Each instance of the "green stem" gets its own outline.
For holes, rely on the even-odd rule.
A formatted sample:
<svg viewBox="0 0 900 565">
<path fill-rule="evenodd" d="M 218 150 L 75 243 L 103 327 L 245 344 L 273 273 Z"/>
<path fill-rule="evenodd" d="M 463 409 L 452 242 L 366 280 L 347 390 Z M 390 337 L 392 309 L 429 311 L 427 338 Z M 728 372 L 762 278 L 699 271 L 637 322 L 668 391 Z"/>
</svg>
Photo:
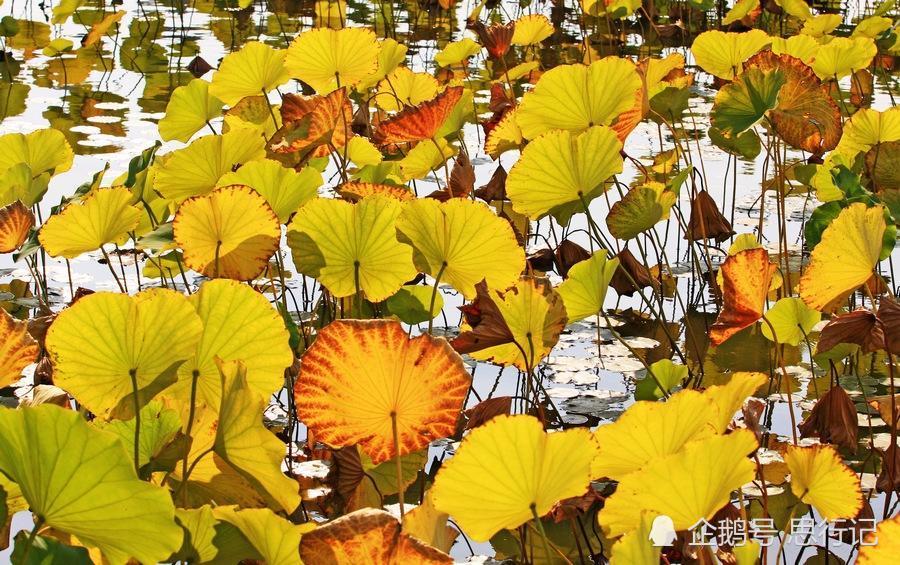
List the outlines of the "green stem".
<svg viewBox="0 0 900 565">
<path fill-rule="evenodd" d="M 447 266 L 447 262 L 444 261 L 435 278 L 433 289 L 430 301 L 429 311 L 430 319 L 429 317 L 428 334 L 432 333 L 434 316 L 436 316 L 434 309 L 440 280 Z"/>
<path fill-rule="evenodd" d="M 549 546 L 549 542 L 541 520 L 536 511 L 536 505 L 532 502 L 530 509 L 538 530 L 540 532 L 547 561 L 549 563 L 553 563 L 552 555 Z"/>
<path fill-rule="evenodd" d="M 27 559 L 30 552 L 33 546 L 34 540 L 37 534 L 38 530 L 42 527 L 44 523 L 44 518 L 37 516 L 33 527 L 29 534 L 27 541 L 27 544 L 23 553 L 22 559 L 22 563 L 28 563 Z"/>
</svg>

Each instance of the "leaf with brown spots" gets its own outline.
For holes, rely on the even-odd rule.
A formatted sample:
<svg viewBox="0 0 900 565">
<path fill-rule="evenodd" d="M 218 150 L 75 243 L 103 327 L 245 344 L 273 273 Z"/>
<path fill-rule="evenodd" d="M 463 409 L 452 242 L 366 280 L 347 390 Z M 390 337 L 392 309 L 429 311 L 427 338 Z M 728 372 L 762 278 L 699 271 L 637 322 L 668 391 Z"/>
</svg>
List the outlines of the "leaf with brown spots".
<svg viewBox="0 0 900 565">
<path fill-rule="evenodd" d="M 452 564 L 453 560 L 446 554 L 402 532 L 400 523 L 390 514 L 382 510 L 366 508 L 353 512 L 315 529 L 301 538 L 300 551 L 301 559 L 306 563 L 321 565 L 365 564 L 376 565 L 391 565 L 401 563 L 415 563 L 423 565 Z"/>
<path fill-rule="evenodd" d="M 347 144 L 352 134 L 353 109 L 345 89 L 341 88 L 323 96 L 304 97 L 290 94 L 286 97 L 281 113 L 284 124 L 275 134 L 269 144 L 269 149 L 275 154 L 307 153 L 311 151 L 312 158 L 328 156 L 332 151 L 341 151 Z"/>
<path fill-rule="evenodd" d="M 5 310 L 0 309 L 0 389 L 8 386 L 17 380 L 21 375 L 21 371 L 32 362 L 36 361 L 39 352 L 37 343 L 30 335 L 27 330 L 27 323 L 14 320 Z"/>
<path fill-rule="evenodd" d="M 399 322 L 384 320 L 343 320 L 334 322 L 319 332 L 316 340 L 303 357 L 300 374 L 294 389 L 297 414 L 320 441 L 334 448 L 357 444 L 377 464 L 425 448 L 431 440 L 451 436 L 471 380 L 460 358 L 443 338 L 421 335 L 410 340 Z M 394 444 L 394 425 L 400 444 Z"/>
<path fill-rule="evenodd" d="M 710 328 L 710 339 L 713 345 L 719 345 L 738 332 L 759 320 L 762 315 L 766 297 L 776 266 L 770 263 L 768 253 L 765 249 L 756 248 L 742 251 L 728 257 L 721 267 L 724 281 L 723 288 L 723 306 L 716 321 Z"/>
<path fill-rule="evenodd" d="M 448 88 L 434 98 L 416 106 L 408 108 L 378 124 L 373 140 L 380 145 L 385 145 L 433 139 L 463 95 L 463 87 L 456 86 Z"/>
<path fill-rule="evenodd" d="M 34 225 L 35 221 L 34 215 L 25 205 L 18 201 L 0 209 L 0 253 L 7 253 L 15 251 L 24 243 L 28 236 L 29 232 Z"/>
</svg>

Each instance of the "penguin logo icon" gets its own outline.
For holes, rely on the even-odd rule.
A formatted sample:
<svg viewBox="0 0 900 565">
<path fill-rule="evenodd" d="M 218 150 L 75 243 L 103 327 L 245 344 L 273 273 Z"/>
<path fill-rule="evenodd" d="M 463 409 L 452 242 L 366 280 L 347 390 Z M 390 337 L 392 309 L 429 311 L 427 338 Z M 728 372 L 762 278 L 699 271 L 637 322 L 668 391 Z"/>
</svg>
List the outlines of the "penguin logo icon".
<svg viewBox="0 0 900 565">
<path fill-rule="evenodd" d="M 676 538 L 676 534 L 673 521 L 669 516 L 663 515 L 658 515 L 653 521 L 649 537 L 654 547 L 667 547 L 672 546 Z"/>
</svg>

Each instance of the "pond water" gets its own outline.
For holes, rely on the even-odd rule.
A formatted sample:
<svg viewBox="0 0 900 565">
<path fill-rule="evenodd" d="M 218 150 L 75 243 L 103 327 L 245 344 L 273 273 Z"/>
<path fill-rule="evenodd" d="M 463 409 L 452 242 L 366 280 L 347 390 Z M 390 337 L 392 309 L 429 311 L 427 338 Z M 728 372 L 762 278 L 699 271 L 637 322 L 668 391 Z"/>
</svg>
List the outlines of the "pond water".
<svg viewBox="0 0 900 565">
<path fill-rule="evenodd" d="M 434 72 L 433 56 L 448 42 L 464 37 L 466 16 L 477 6 L 471 0 L 460 3 L 450 12 L 427 8 L 428 2 L 369 3 L 286 0 L 254 3 L 249 9 L 236 9 L 229 1 L 155 2 L 87 0 L 63 25 L 49 25 L 50 3 L 7 0 L 0 8 L 0 17 L 10 15 L 20 21 L 20 32 L 6 41 L 7 67 L 0 83 L 0 135 L 49 127 L 62 131 L 76 154 L 72 169 L 54 177 L 39 209 L 45 219 L 54 205 L 108 166 L 106 180 L 126 172 L 131 158 L 160 141 L 157 126 L 174 89 L 194 79 L 187 66 L 198 56 L 215 67 L 224 56 L 252 39 L 283 49 L 300 30 L 345 18 L 354 25 L 365 25 L 408 46 L 408 67 Z M 686 221 L 695 187 L 682 190 L 671 220 L 656 225 L 654 239 L 632 240 L 629 248 L 635 255 L 648 254 L 647 265 L 668 264 L 674 291 L 653 300 L 655 316 L 639 298 L 607 294 L 608 319 L 587 320 L 568 326 L 552 354 L 539 368 L 550 399 L 568 425 L 599 425 L 613 420 L 632 403 L 646 364 L 666 358 L 688 365 L 704 386 L 724 382 L 732 371 L 779 372 L 769 343 L 757 329 L 745 330 L 718 348 L 711 348 L 706 335 L 717 311 L 717 301 L 700 274 L 725 259 L 729 243 L 710 245 L 686 243 L 678 220 Z M 761 195 L 761 184 L 772 175 L 766 152 L 751 160 L 733 157 L 714 147 L 705 133 L 715 93 L 712 77 L 693 67 L 697 73 L 681 132 L 690 136 L 679 158 L 698 167 L 701 182 L 739 233 L 755 233 L 772 254 L 786 253 L 794 270 L 805 260 L 802 242 L 803 225 L 818 202 L 804 194 L 779 199 L 773 190 Z M 799 421 L 817 397 L 812 388 L 823 369 L 812 365 L 808 346 L 784 349 L 790 388 L 769 391 L 763 419 L 772 435 L 791 438 L 793 420 Z M 545 2 L 522 4 L 504 0 L 498 9 L 509 20 L 529 12 L 547 14 L 559 30 L 552 40 L 537 47 L 544 68 L 576 59 L 579 11 Z M 114 290 L 118 287 L 98 254 L 87 254 L 68 264 L 45 257 L 51 299 L 58 308 L 69 302 L 73 289 Z M 656 157 L 676 147 L 671 133 L 646 120 L 629 136 L 624 150 L 632 159 L 618 179 L 625 186 Z M 523 396 L 519 371 L 468 360 L 475 379 L 468 406 L 492 395 Z M 125 10 L 117 30 L 94 47 L 82 48 L 61 58 L 42 55 L 42 50 L 54 36 L 79 39 L 110 10 Z M 690 68 L 694 64 L 689 49 L 632 25 L 612 36 L 621 42 L 620 54 L 643 56 L 682 52 Z M 846 387 L 859 408 L 864 426 L 871 423 L 864 397 L 887 393 L 884 360 L 876 357 L 870 373 L 848 379 Z M 564 231 L 539 221 L 528 249 L 533 252 L 565 238 L 590 249 L 586 221 L 580 216 Z M 487 183 L 499 164 L 483 152 L 484 134 L 479 124 L 466 124 L 462 135 L 475 169 L 477 187 Z M 462 296 L 444 286 L 445 309 L 435 323 L 453 334 L 461 321 Z M 477 115 L 487 118 L 491 80 L 481 65 L 471 65 Z M 136 277 L 131 254 L 116 255 L 112 261 L 131 292 L 157 283 Z M 28 267 L 0 254 L 0 284 L 33 279 Z M 895 76 L 876 77 L 872 108 L 892 107 Z M 870 483 L 875 478 L 871 450 L 861 450 L 848 461 Z M 614 189 L 592 203 L 591 210 L 599 225 L 620 194 Z M 414 184 L 420 196 L 442 187 L 443 178 L 433 175 Z M 876 445 L 886 446 L 886 425 L 860 429 L 861 439 L 873 434 Z M 339 182 L 335 167 L 327 168 L 323 195 Z M 852 4 L 844 9 L 846 23 L 871 7 Z M 895 286 L 894 261 L 883 262 L 880 273 Z M 461 561 L 470 556 L 468 544 L 457 542 L 452 555 Z M 509 171 L 520 153 L 506 152 L 498 161 Z M 875 516 L 883 516 L 884 495 L 871 496 Z M 287 285 L 306 296 L 303 277 L 294 277 Z M 185 146 L 181 142 L 162 142 L 159 155 Z M 473 544 L 474 553 L 494 555 L 490 544 Z M 12 532 L 30 526 L 28 515 L 18 516 Z M 453 446 L 432 446 L 431 456 L 444 457 Z M 308 316 L 315 301 L 310 298 L 296 317 Z M 203 279 L 189 272 L 186 281 L 194 287 Z M 279 92 L 301 91 L 299 84 L 291 82 Z M 850 553 L 848 546 L 830 549 L 843 558 Z M 14 393 L 26 394 L 30 380 L 26 378 Z M 273 415 L 285 398 L 284 393 L 273 400 Z M 784 214 L 785 238 L 780 240 L 780 214 Z M 210 127 L 220 132 L 223 119 L 215 118 Z M 800 549 L 791 546 L 786 556 L 796 559 Z M 298 427 L 294 440 L 303 442 L 305 431 Z M 598 17 L 593 23 L 602 30 L 608 23 Z M 611 237 L 616 252 L 626 244 Z M 786 149 L 786 157 L 797 158 L 801 154 Z M 602 42 L 593 47 L 606 55 Z"/>
</svg>

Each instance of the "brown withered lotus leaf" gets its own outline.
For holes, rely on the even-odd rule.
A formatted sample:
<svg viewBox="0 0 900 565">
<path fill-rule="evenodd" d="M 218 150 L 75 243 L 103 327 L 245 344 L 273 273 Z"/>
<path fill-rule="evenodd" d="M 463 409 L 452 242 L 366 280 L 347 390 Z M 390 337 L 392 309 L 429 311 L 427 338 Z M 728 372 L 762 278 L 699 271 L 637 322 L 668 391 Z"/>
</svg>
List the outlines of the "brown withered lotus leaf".
<svg viewBox="0 0 900 565">
<path fill-rule="evenodd" d="M 833 386 L 830 390 L 820 397 L 807 417 L 798 427 L 802 437 L 819 437 L 821 442 L 838 445 L 856 453 L 858 438 L 858 421 L 855 405 L 848 395 L 841 386 Z"/>
<path fill-rule="evenodd" d="M 768 113 L 776 131 L 787 144 L 815 155 L 821 155 L 837 146 L 842 134 L 842 125 L 840 109 L 811 68 L 798 59 L 786 54 L 778 55 L 768 50 L 756 54 L 745 63 L 745 68 L 758 68 L 763 71 L 780 70 L 786 79 L 780 91 L 777 106 Z"/>
<path fill-rule="evenodd" d="M 469 304 L 459 307 L 467 324 L 473 329 L 462 333 L 450 342 L 452 346 L 458 353 L 470 353 L 488 348 L 513 342 L 515 338 L 490 294 L 486 282 L 482 281 L 476 285 L 476 298 Z"/>
<path fill-rule="evenodd" d="M 489 110 L 495 113 L 502 113 L 515 105 L 514 98 L 509 95 L 505 85 L 499 82 L 491 84 L 490 95 Z"/>
<path fill-rule="evenodd" d="M 500 396 L 487 399 L 464 411 L 466 421 L 464 429 L 470 430 L 484 424 L 492 418 L 510 413 L 512 397 L 508 396 Z"/>
<path fill-rule="evenodd" d="M 451 171 L 448 187 L 431 193 L 427 197 L 443 202 L 447 201 L 451 198 L 467 198 L 474 189 L 475 177 L 475 170 L 465 152 L 462 152 L 456 160 Z"/>
<path fill-rule="evenodd" d="M 367 137 L 369 137 L 371 133 L 371 117 L 368 103 L 365 101 L 359 104 L 359 106 L 355 112 L 351 125 L 351 129 L 355 134 Z"/>
<path fill-rule="evenodd" d="M 15 251 L 24 243 L 28 236 L 29 232 L 34 225 L 35 221 L 34 215 L 25 205 L 18 201 L 0 209 L 0 253 L 9 253 Z"/>
<path fill-rule="evenodd" d="M 382 510 L 367 508 L 350 513 L 324 525 L 301 537 L 300 556 L 305 563 L 320 565 L 370 564 L 375 565 L 391 565 L 401 563 L 415 563 L 425 565 L 452 564 L 453 560 L 446 554 L 402 532 L 400 523 L 390 514 Z"/>
<path fill-rule="evenodd" d="M 461 359 L 444 339 L 424 334 L 411 339 L 398 322 L 386 320 L 340 320 L 331 323 L 319 332 L 316 340 L 303 356 L 300 375 L 295 384 L 294 393 L 297 415 L 320 441 L 332 447 L 358 446 L 377 464 L 424 448 L 431 440 L 451 436 L 471 380 Z"/>
<path fill-rule="evenodd" d="M 752 397 L 747 399 L 742 407 L 742 415 L 745 426 L 757 436 L 757 440 L 761 442 L 762 436 L 762 428 L 760 422 L 763 412 L 766 406 L 766 402 Z"/>
<path fill-rule="evenodd" d="M 459 86 L 449 87 L 434 98 L 415 106 L 406 108 L 397 114 L 381 122 L 377 125 L 373 140 L 380 145 L 385 145 L 433 139 L 463 95 L 463 87 Z"/>
<path fill-rule="evenodd" d="M 553 251 L 548 248 L 543 248 L 527 256 L 526 260 L 531 271 L 549 272 L 554 269 L 555 263 L 555 257 Z"/>
<path fill-rule="evenodd" d="M 876 488 L 878 492 L 900 492 L 900 449 L 895 442 L 883 450 L 878 450 L 881 460 L 881 469 L 876 481 Z"/>
<path fill-rule="evenodd" d="M 690 218 L 684 238 L 690 241 L 697 241 L 707 239 L 714 239 L 718 242 L 725 241 L 735 233 L 730 223 L 724 216 L 711 196 L 704 190 L 700 190 L 692 201 Z"/>
<path fill-rule="evenodd" d="M 619 260 L 619 265 L 610 281 L 610 286 L 616 290 L 618 294 L 632 296 L 636 292 L 643 288 L 650 287 L 656 287 L 657 282 L 652 276 L 651 272 L 644 264 L 637 260 L 631 252 L 626 248 L 619 252 L 616 256 Z"/>
<path fill-rule="evenodd" d="M 573 519 L 583 515 L 595 504 L 603 501 L 604 499 L 594 488 L 590 487 L 584 495 L 561 500 L 549 511 L 549 516 L 552 517 L 555 523 L 559 523 Z"/>
<path fill-rule="evenodd" d="M 576 264 L 591 257 L 591 253 L 573 241 L 567 239 L 562 241 L 555 251 L 554 255 L 557 272 L 564 278 L 566 278 L 570 269 Z"/>
<path fill-rule="evenodd" d="M 713 345 L 719 345 L 738 332 L 759 320 L 762 315 L 766 297 L 776 266 L 770 262 L 768 252 L 762 248 L 755 248 L 741 251 L 728 257 L 720 268 L 723 278 L 723 306 L 715 322 L 710 329 L 710 340 Z"/>
<path fill-rule="evenodd" d="M 497 216 L 507 221 L 511 227 L 513 231 L 516 240 L 519 245 L 524 248 L 526 244 L 526 238 L 515 221 L 511 218 L 507 212 L 501 208 L 497 213 Z"/>
<path fill-rule="evenodd" d="M 214 69 L 206 60 L 199 56 L 195 56 L 190 62 L 186 68 L 195 78 L 200 78 L 208 72 Z"/>
<path fill-rule="evenodd" d="M 331 487 L 334 505 L 338 510 L 342 509 L 352 497 L 358 486 L 366 476 L 357 447 L 355 446 L 332 450 L 332 463 L 325 482 Z"/>
<path fill-rule="evenodd" d="M 825 352 L 830 350 L 841 343 L 846 343 L 859 345 L 864 353 L 870 353 L 884 348 L 885 336 L 881 321 L 875 313 L 864 309 L 859 309 L 852 312 L 838 316 L 830 320 L 826 326 L 822 329 L 817 346 L 817 352 Z"/>
<path fill-rule="evenodd" d="M 896 427 L 900 422 L 900 394 L 895 394 L 893 398 L 889 395 L 885 395 L 873 396 L 869 397 L 868 403 L 871 407 L 876 409 L 883 420 L 890 426 Z"/>
<path fill-rule="evenodd" d="M 871 148 L 865 155 L 865 168 L 875 188 L 880 191 L 900 189 L 900 140 L 880 143 Z"/>
<path fill-rule="evenodd" d="M 489 26 L 485 26 L 482 22 L 477 22 L 469 27 L 477 34 L 479 41 L 487 50 L 491 59 L 499 59 L 505 56 L 509 50 L 515 29 L 515 22 L 513 21 L 506 24 L 493 24 Z"/>
<path fill-rule="evenodd" d="M 884 333 L 884 344 L 885 350 L 894 355 L 900 354 L 900 303 L 894 299 L 889 297 L 884 297 L 880 300 L 878 312 L 878 317 L 883 327 Z"/>
<path fill-rule="evenodd" d="M 867 108 L 871 106 L 872 98 L 874 91 L 874 75 L 867 69 L 859 69 L 851 75 L 850 101 L 852 105 L 862 108 Z"/>
<path fill-rule="evenodd" d="M 305 153 L 311 151 L 311 157 L 323 157 L 328 155 L 334 150 L 340 150 L 345 147 L 352 134 L 351 125 L 353 118 L 353 110 L 345 89 L 341 87 L 325 96 L 317 96 L 307 97 L 292 95 L 285 102 L 281 110 L 284 125 L 278 130 L 268 144 L 269 150 L 277 154 Z"/>
<path fill-rule="evenodd" d="M 485 201 L 490 204 L 493 201 L 502 201 L 507 200 L 506 193 L 506 181 L 508 174 L 502 165 L 498 165 L 487 184 L 475 190 L 475 196 Z"/>
</svg>

